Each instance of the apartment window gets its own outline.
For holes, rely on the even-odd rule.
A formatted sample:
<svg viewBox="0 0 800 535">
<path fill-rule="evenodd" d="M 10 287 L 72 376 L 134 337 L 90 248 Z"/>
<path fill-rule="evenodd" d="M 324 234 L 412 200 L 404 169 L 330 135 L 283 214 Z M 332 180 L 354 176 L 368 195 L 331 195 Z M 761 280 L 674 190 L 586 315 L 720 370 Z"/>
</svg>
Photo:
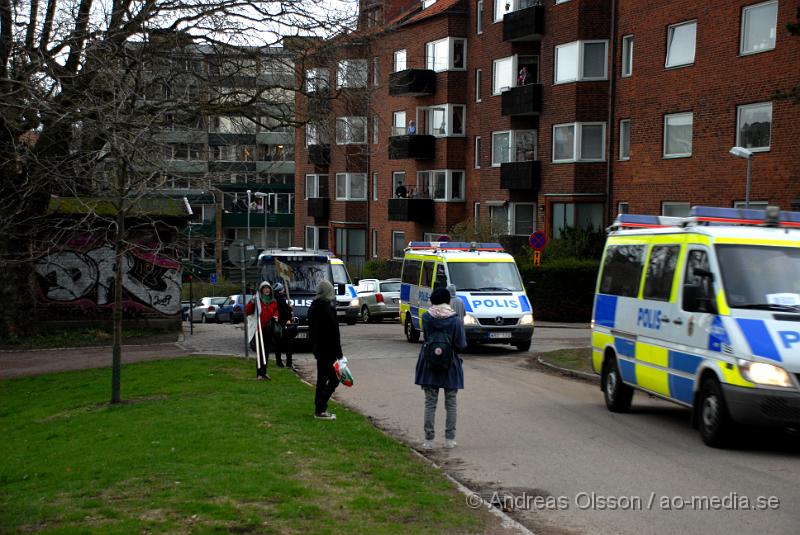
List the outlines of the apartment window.
<svg viewBox="0 0 800 535">
<path fill-rule="evenodd" d="M 604 161 L 605 133 L 605 123 L 576 123 L 557 125 L 553 126 L 553 155 L 552 159 L 554 163 L 560 163 L 580 161 Z"/>
<path fill-rule="evenodd" d="M 479 202 L 474 202 L 473 205 L 473 222 L 476 229 L 478 225 L 480 220 L 480 207 L 481 203 Z"/>
<path fill-rule="evenodd" d="M 374 117 L 373 115 L 373 125 L 372 132 L 373 144 L 378 144 L 378 138 L 379 128 L 378 130 L 379 122 L 379 118 L 376 114 Z"/>
<path fill-rule="evenodd" d="M 632 76 L 634 36 L 632 35 L 622 36 L 622 69 L 621 73 L 622 77 L 627 77 Z"/>
<path fill-rule="evenodd" d="M 753 54 L 775 49 L 778 8 L 778 1 L 771 1 L 745 7 L 742 12 L 740 54 Z"/>
<path fill-rule="evenodd" d="M 503 20 L 505 14 L 530 7 L 535 4 L 534 0 L 494 0 L 494 22 L 499 22 Z"/>
<path fill-rule="evenodd" d="M 364 59 L 347 59 L 339 61 L 337 72 L 337 88 L 366 88 L 368 75 L 368 60 Z"/>
<path fill-rule="evenodd" d="M 749 201 L 749 209 L 756 209 L 763 210 L 767 208 L 769 204 L 767 201 Z M 745 201 L 734 201 L 734 208 L 741 209 L 745 209 L 748 203 Z"/>
<path fill-rule="evenodd" d="M 691 21 L 670 26 L 668 29 L 667 50 L 665 66 L 669 68 L 690 65 L 694 63 L 696 45 L 696 35 L 697 21 Z"/>
<path fill-rule="evenodd" d="M 481 137 L 476 135 L 474 146 L 474 169 L 480 169 L 481 165 Z"/>
<path fill-rule="evenodd" d="M 405 233 L 398 231 L 392 231 L 392 245 L 393 243 L 392 254 L 393 258 L 404 258 L 404 251 L 406 243 L 405 240 Z"/>
<path fill-rule="evenodd" d="M 511 225 L 511 234 L 528 236 L 532 233 L 535 227 L 535 205 L 532 203 L 510 203 L 510 207 L 511 215 L 510 219 Z"/>
<path fill-rule="evenodd" d="M 503 234 L 508 234 L 509 230 L 509 214 L 508 205 L 505 203 L 492 202 L 489 206 L 489 220 L 492 233 Z"/>
<path fill-rule="evenodd" d="M 690 213 L 690 203 L 686 202 L 662 202 L 662 216 L 681 217 L 688 217 Z"/>
<path fill-rule="evenodd" d="M 373 57 L 373 67 L 372 71 L 373 81 L 373 86 L 378 87 L 380 83 L 380 63 L 378 57 Z"/>
<path fill-rule="evenodd" d="M 476 33 L 481 35 L 483 32 L 483 21 L 482 23 L 484 12 L 484 0 L 477 0 L 477 7 L 476 12 L 477 10 Z"/>
<path fill-rule="evenodd" d="M 306 146 L 315 145 L 324 145 L 329 143 L 328 134 L 323 125 L 311 123 L 306 124 Z"/>
<path fill-rule="evenodd" d="M 556 46 L 555 84 L 579 81 L 604 80 L 607 78 L 607 41 L 578 41 Z"/>
<path fill-rule="evenodd" d="M 367 175 L 364 173 L 336 173 L 336 199 L 350 201 L 367 201 Z"/>
<path fill-rule="evenodd" d="M 515 56 L 501 58 L 493 61 L 493 95 L 498 95 L 514 86 L 515 68 Z"/>
<path fill-rule="evenodd" d="M 437 137 L 456 136 L 463 136 L 465 131 L 465 105 L 443 104 L 424 109 L 426 128 L 426 133 Z"/>
<path fill-rule="evenodd" d="M 356 229 L 336 228 L 335 239 L 336 237 L 336 253 L 341 259 L 359 270 L 363 264 L 366 258 L 366 229 Z M 347 282 L 343 265 L 338 271 L 334 265 L 333 274 L 333 281 L 334 285 Z"/>
<path fill-rule="evenodd" d="M 405 49 L 394 52 L 394 59 L 393 63 L 394 67 L 394 72 L 406 70 L 406 61 L 407 53 Z"/>
<path fill-rule="evenodd" d="M 552 203 L 551 208 L 552 233 L 554 239 L 560 238 L 563 232 L 567 228 L 577 228 L 597 231 L 603 228 L 603 203 Z"/>
<path fill-rule="evenodd" d="M 319 250 L 329 250 L 328 235 L 328 227 L 305 226 L 306 233 L 305 240 L 305 248 L 316 251 Z"/>
<path fill-rule="evenodd" d="M 377 172 L 373 172 L 373 181 L 372 185 L 373 195 L 373 201 L 378 201 L 378 180 L 379 176 Z"/>
<path fill-rule="evenodd" d="M 406 181 L 406 172 L 392 172 L 392 195 L 396 198 L 402 196 L 408 195 L 408 190 L 405 183 Z M 402 185 L 403 189 L 400 189 Z M 402 192 L 405 190 L 405 193 Z"/>
<path fill-rule="evenodd" d="M 618 215 L 624 214 L 628 214 L 629 212 L 629 203 L 627 202 L 619 202 L 618 205 Z"/>
<path fill-rule="evenodd" d="M 338 117 L 336 120 L 336 141 L 337 145 L 354 144 L 363 144 L 367 142 L 367 124 L 366 117 Z"/>
<path fill-rule="evenodd" d="M 770 150 L 771 137 L 771 126 L 772 106 L 771 102 L 738 106 L 737 111 L 737 136 L 736 145 L 747 148 L 753 151 L 766 151 Z"/>
<path fill-rule="evenodd" d="M 466 61 L 465 57 L 466 39 L 449 37 L 444 39 L 426 43 L 426 68 L 439 72 L 450 70 L 464 70 Z"/>
<path fill-rule="evenodd" d="M 373 228 L 372 233 L 372 257 L 377 259 L 378 255 L 378 230 Z"/>
<path fill-rule="evenodd" d="M 330 75 L 328 69 L 310 69 L 306 71 L 306 91 L 309 93 L 320 92 L 324 92 L 328 90 L 330 86 Z"/>
<path fill-rule="evenodd" d="M 620 137 L 619 160 L 630 160 L 630 138 L 631 134 L 630 129 L 630 119 L 620 120 Z"/>
<path fill-rule="evenodd" d="M 329 197 L 328 186 L 328 175 L 310 174 L 305 177 L 306 181 L 305 186 L 305 195 L 306 199 L 310 198 Z"/>
<path fill-rule="evenodd" d="M 406 135 L 406 111 L 399 111 L 397 112 L 393 112 L 392 134 L 393 136 Z"/>
<path fill-rule="evenodd" d="M 664 139 L 663 156 L 666 158 L 687 157 L 692 155 L 692 148 L 693 112 L 666 115 L 664 119 Z"/>
<path fill-rule="evenodd" d="M 511 130 L 513 131 L 492 132 L 492 166 L 497 167 L 503 163 L 510 162 L 527 161 L 536 160 L 537 154 L 537 136 L 535 130 Z"/>
<path fill-rule="evenodd" d="M 482 100 L 481 90 L 482 78 L 482 69 L 476 69 L 475 74 L 475 93 L 476 97 L 475 98 L 476 102 L 481 102 Z"/>
<path fill-rule="evenodd" d="M 439 201 L 464 201 L 464 172 L 455 170 L 436 170 L 434 171 L 422 171 L 417 173 L 417 192 L 420 196 L 425 197 L 432 198 Z"/>
</svg>

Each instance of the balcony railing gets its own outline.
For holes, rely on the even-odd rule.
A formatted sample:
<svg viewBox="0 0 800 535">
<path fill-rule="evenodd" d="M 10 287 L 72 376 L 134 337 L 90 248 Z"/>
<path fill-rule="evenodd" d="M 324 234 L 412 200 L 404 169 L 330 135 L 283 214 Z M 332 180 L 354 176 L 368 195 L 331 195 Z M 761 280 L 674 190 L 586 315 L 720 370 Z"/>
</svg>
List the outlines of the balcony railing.
<svg viewBox="0 0 800 535">
<path fill-rule="evenodd" d="M 528 84 L 520 86 L 513 87 L 508 90 L 503 92 L 501 96 L 501 114 L 504 116 L 522 116 L 537 115 L 542 112 L 542 84 Z"/>
<path fill-rule="evenodd" d="M 266 226 L 270 228 L 283 227 L 294 227 L 294 214 L 274 213 L 269 213 L 267 216 Z M 248 224 L 248 213 L 222 213 L 222 225 L 226 228 L 231 227 L 246 228 Z M 249 223 L 251 229 L 264 228 L 265 224 L 264 219 L 266 215 L 262 212 L 250 212 Z"/>
<path fill-rule="evenodd" d="M 329 214 L 329 197 L 315 197 L 307 199 L 307 214 L 312 217 L 317 218 L 328 218 Z"/>
<path fill-rule="evenodd" d="M 402 135 L 400 136 L 391 136 L 389 139 L 389 145 L 388 149 L 389 155 L 389 159 L 415 159 L 419 160 L 432 159 L 435 157 L 436 138 L 431 135 Z"/>
<path fill-rule="evenodd" d="M 530 161 L 509 162 L 501 164 L 501 188 L 512 190 L 527 190 L 538 191 L 541 183 L 541 168 L 540 161 L 536 160 L 528 160 Z"/>
<path fill-rule="evenodd" d="M 434 201 L 428 198 L 394 198 L 389 199 L 388 210 L 388 219 L 391 221 L 408 221 L 426 224 L 433 223 L 435 218 Z"/>
<path fill-rule="evenodd" d="M 322 144 L 320 145 L 310 145 L 307 147 L 308 153 L 308 159 L 309 163 L 319 166 L 327 166 L 330 162 L 330 145 L 326 144 Z"/>
<path fill-rule="evenodd" d="M 517 41 L 531 41 L 540 40 L 544 32 L 544 5 L 535 5 L 505 14 L 503 18 L 503 40 L 512 42 Z"/>
<path fill-rule="evenodd" d="M 433 70 L 425 69 L 408 69 L 396 72 L 389 74 L 389 94 L 392 96 L 416 96 L 431 95 L 435 93 L 436 89 L 436 74 Z"/>
</svg>

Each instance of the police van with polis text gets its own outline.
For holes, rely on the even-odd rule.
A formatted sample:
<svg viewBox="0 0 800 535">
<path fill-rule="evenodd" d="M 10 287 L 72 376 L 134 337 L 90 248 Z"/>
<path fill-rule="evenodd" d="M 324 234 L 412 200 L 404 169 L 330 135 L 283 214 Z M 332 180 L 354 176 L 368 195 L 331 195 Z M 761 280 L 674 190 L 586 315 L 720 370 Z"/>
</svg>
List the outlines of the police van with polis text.
<svg viewBox="0 0 800 535">
<path fill-rule="evenodd" d="M 271 249 L 263 251 L 258 257 L 258 264 L 261 269 L 261 279 L 274 284 L 280 282 L 285 286 L 288 299 L 293 308 L 293 313 L 299 320 L 297 341 L 302 341 L 308 338 L 307 312 L 314 298 L 317 286 L 323 279 L 332 283 L 337 301 L 337 314 L 339 321 L 354 325 L 358 319 L 357 295 L 344 262 L 327 251 L 309 251 L 299 247 L 290 247 L 285 249 Z"/>
<path fill-rule="evenodd" d="M 513 257 L 505 252 L 500 244 L 492 243 L 436 242 L 411 242 L 405 251 L 401 279 L 400 304 L 400 320 L 409 342 L 416 342 L 420 339 L 421 317 L 430 306 L 430 293 L 437 288 L 445 288 L 452 283 L 456 288 L 458 298 L 462 300 L 466 313 L 464 320 L 465 334 L 469 343 L 492 343 L 511 344 L 523 352 L 530 349 L 534 325 L 531 306 Z"/>
<path fill-rule="evenodd" d="M 601 386 L 608 409 L 617 413 L 629 410 L 634 390 L 640 390 L 691 408 L 693 424 L 698 426 L 704 443 L 719 447 L 735 436 L 739 425 L 800 428 L 800 212 L 781 212 L 776 206 L 763 210 L 695 207 L 687 218 L 629 215 L 620 215 L 609 231 L 597 283 L 592 322 L 592 363 L 595 372 L 601 375 Z"/>
</svg>

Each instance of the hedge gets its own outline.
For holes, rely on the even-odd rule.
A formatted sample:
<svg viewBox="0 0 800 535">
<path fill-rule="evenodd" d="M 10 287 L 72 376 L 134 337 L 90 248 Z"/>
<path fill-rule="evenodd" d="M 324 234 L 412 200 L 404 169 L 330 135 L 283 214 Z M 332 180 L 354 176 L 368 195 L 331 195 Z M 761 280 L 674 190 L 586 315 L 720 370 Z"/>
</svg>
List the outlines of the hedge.
<svg viewBox="0 0 800 535">
<path fill-rule="evenodd" d="M 520 266 L 521 275 L 526 284 L 527 292 L 532 304 L 535 319 L 547 321 L 570 322 L 590 322 L 599 263 L 595 260 L 560 259 L 538 266 Z"/>
<path fill-rule="evenodd" d="M 363 267 L 362 278 L 366 279 L 371 278 L 382 279 L 399 278 L 402 270 L 402 260 L 386 260 L 374 259 L 366 262 Z"/>
<path fill-rule="evenodd" d="M 213 285 L 208 282 L 200 281 L 193 281 L 192 290 L 193 300 L 197 301 L 204 297 L 227 297 L 227 296 L 241 293 L 241 283 L 233 282 L 224 281 L 217 284 Z M 184 282 L 181 288 L 181 301 L 189 301 L 189 282 Z"/>
</svg>

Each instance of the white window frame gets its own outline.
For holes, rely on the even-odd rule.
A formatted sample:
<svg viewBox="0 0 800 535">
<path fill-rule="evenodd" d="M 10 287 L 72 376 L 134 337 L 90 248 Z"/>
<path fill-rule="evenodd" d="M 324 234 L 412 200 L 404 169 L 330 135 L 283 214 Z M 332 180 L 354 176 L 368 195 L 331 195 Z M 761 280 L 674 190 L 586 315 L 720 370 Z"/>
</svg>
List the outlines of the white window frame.
<svg viewBox="0 0 800 535">
<path fill-rule="evenodd" d="M 481 148 L 482 150 L 481 144 L 482 144 L 481 140 L 481 136 L 475 136 L 474 149 L 474 169 L 481 169 Z"/>
<path fill-rule="evenodd" d="M 771 101 L 755 103 L 737 106 L 736 135 L 736 146 L 747 148 L 753 152 L 767 152 L 771 150 L 771 141 L 772 125 L 773 121 L 772 117 L 773 113 L 773 105 Z M 770 143 L 769 146 L 763 147 L 745 147 L 741 138 L 741 117 L 744 110 L 748 108 L 763 107 L 768 105 L 770 109 L 770 134 L 769 139 Z"/>
<path fill-rule="evenodd" d="M 580 40 L 556 45 L 554 56 L 554 85 L 586 81 L 602 81 L 608 79 L 608 40 Z M 583 76 L 585 49 L 585 45 L 590 44 L 596 44 L 600 43 L 604 45 L 604 57 L 603 76 L 599 77 L 589 77 Z M 558 72 L 558 50 L 575 45 L 578 47 L 576 78 L 569 78 L 561 80 L 557 80 Z"/>
<path fill-rule="evenodd" d="M 466 195 L 465 191 L 466 181 L 466 174 L 465 170 L 459 169 L 437 169 L 433 170 L 417 171 L 417 189 L 420 190 L 423 183 L 420 177 L 427 172 L 430 178 L 429 185 L 430 186 L 429 193 L 430 197 L 436 202 L 464 202 Z M 434 198 L 436 173 L 445 173 L 445 194 L 443 198 Z M 461 173 L 461 184 L 460 189 L 461 193 L 461 197 L 453 198 L 451 188 L 453 173 Z"/>
<path fill-rule="evenodd" d="M 633 55 L 635 41 L 633 33 L 628 35 L 624 35 L 621 40 L 622 45 L 621 46 L 621 76 L 623 78 L 632 76 L 633 62 Z"/>
<path fill-rule="evenodd" d="M 323 125 L 312 123 L 307 123 L 306 126 L 305 146 L 307 147 L 313 145 L 325 145 L 330 143 L 325 140 L 325 132 Z"/>
<path fill-rule="evenodd" d="M 368 86 L 369 70 L 369 60 L 361 58 L 354 58 L 352 59 L 343 59 L 338 62 L 337 71 L 337 89 L 344 88 L 365 88 Z M 361 71 L 363 67 L 363 83 L 359 80 L 357 84 L 345 83 L 350 81 L 349 71 L 353 68 L 357 68 Z"/>
<path fill-rule="evenodd" d="M 492 63 L 492 95 L 501 95 L 503 91 L 509 90 L 516 85 L 515 80 L 517 71 L 518 55 L 513 55 L 511 56 L 494 59 Z M 511 76 L 510 85 L 507 86 L 503 85 L 498 87 L 498 68 L 497 66 L 499 62 L 502 62 L 511 60 Z"/>
<path fill-rule="evenodd" d="M 403 174 L 403 180 L 402 185 L 406 187 L 408 192 L 408 185 L 406 185 L 406 171 L 392 171 L 392 183 L 391 185 L 392 189 L 391 194 L 391 198 L 396 198 L 396 191 L 399 186 L 397 183 L 397 175 Z"/>
<path fill-rule="evenodd" d="M 553 143 L 552 152 L 552 163 L 598 162 L 606 162 L 606 141 L 607 130 L 605 122 L 576 122 L 574 123 L 566 123 L 553 125 L 552 134 Z M 590 158 L 584 158 L 581 151 L 582 143 L 583 126 L 602 126 L 602 157 L 598 159 Z M 555 157 L 555 129 L 562 127 L 569 127 L 574 126 L 574 134 L 572 158 L 557 160 Z"/>
<path fill-rule="evenodd" d="M 304 199 L 315 198 L 320 198 L 320 180 L 322 176 L 327 180 L 329 175 L 325 174 L 308 174 L 304 176 L 306 181 L 304 187 Z M 313 181 L 313 187 L 311 188 L 314 195 L 310 197 L 308 194 L 309 192 L 308 184 L 310 179 Z"/>
<path fill-rule="evenodd" d="M 466 70 L 467 64 L 467 38 L 448 37 L 438 40 L 427 42 L 425 46 L 425 62 L 426 68 L 435 72 L 442 72 L 451 70 L 458 71 L 462 71 Z M 448 62 L 446 68 L 437 68 L 435 64 L 435 54 L 432 58 L 430 52 L 432 47 L 446 42 Z M 463 61 L 463 67 L 454 67 L 455 59 L 455 41 L 462 41 L 464 54 Z"/>
<path fill-rule="evenodd" d="M 431 106 L 417 108 L 417 113 L 421 112 L 425 114 L 425 119 L 426 134 L 436 137 L 465 137 L 467 128 L 466 123 L 466 106 L 463 104 L 440 104 Z M 446 133 L 437 132 L 437 130 L 429 119 L 428 113 L 435 109 L 444 109 L 447 120 L 446 129 Z M 461 108 L 462 114 L 462 132 L 458 134 L 453 133 L 454 118 L 458 108 Z M 419 134 L 419 127 L 416 132 Z"/>
<path fill-rule="evenodd" d="M 481 86 L 482 82 L 482 69 L 475 69 L 475 102 L 482 102 Z"/>
<path fill-rule="evenodd" d="M 483 22 L 482 20 L 484 12 L 484 0 L 478 0 L 476 4 L 476 34 L 481 35 L 483 32 Z"/>
<path fill-rule="evenodd" d="M 769 1 L 742 7 L 740 38 L 740 55 L 751 55 L 770 51 L 776 49 L 778 24 L 778 0 L 771 0 Z M 762 49 L 746 51 L 744 50 L 745 38 L 747 27 L 747 16 L 749 10 L 756 9 L 769 5 L 775 5 L 775 21 L 773 41 L 772 47 Z"/>
<path fill-rule="evenodd" d="M 625 201 L 619 201 L 617 207 L 617 215 L 630 213 L 629 210 L 629 202 Z M 623 210 L 623 205 L 625 208 L 624 213 Z"/>
<path fill-rule="evenodd" d="M 307 93 L 312 93 L 325 91 L 330 88 L 330 73 L 328 69 L 320 68 L 314 68 L 306 70 L 306 89 Z"/>
<path fill-rule="evenodd" d="M 394 231 L 393 229 L 392 234 L 392 258 L 395 259 L 401 259 L 403 258 L 402 254 L 401 256 L 396 256 L 395 253 L 395 243 L 396 235 L 403 235 L 403 242 L 405 245 L 405 231 Z"/>
<path fill-rule="evenodd" d="M 401 110 L 397 111 L 394 111 L 392 115 L 392 130 L 391 135 L 396 136 L 405 135 L 407 131 L 407 124 L 406 119 L 407 115 L 406 110 Z"/>
<path fill-rule="evenodd" d="M 532 232 L 536 230 L 536 212 L 537 208 L 536 203 L 530 202 L 513 202 L 509 204 L 509 235 L 522 236 L 529 236 L 529 233 L 518 233 L 516 227 L 516 210 L 518 206 L 528 206 L 532 207 L 532 220 L 531 222 Z"/>
<path fill-rule="evenodd" d="M 364 116 L 345 116 L 345 117 L 336 117 L 336 145 L 353 145 L 366 144 L 368 139 L 367 124 L 367 118 Z M 353 137 L 354 130 L 352 126 L 356 119 L 361 121 L 363 124 L 364 139 L 360 140 L 355 140 Z"/>
<path fill-rule="evenodd" d="M 515 130 L 492 131 L 491 164 L 492 167 L 501 167 L 502 163 L 511 163 L 524 160 L 517 160 L 515 152 L 516 148 L 517 135 L 521 133 L 534 133 L 534 139 L 538 140 L 537 130 L 533 129 L 519 129 Z M 509 133 L 508 159 L 504 161 L 495 161 L 495 136 L 501 135 Z M 534 145 L 534 160 L 538 160 L 538 146 Z"/>
<path fill-rule="evenodd" d="M 619 145 L 619 153 L 618 157 L 619 161 L 626 161 L 630 160 L 631 132 L 631 119 L 622 119 L 619 123 L 620 125 L 619 130 L 620 134 Z M 624 130 L 623 125 L 627 125 L 627 150 L 628 154 L 626 155 L 623 154 L 623 149 L 625 146 L 623 135 Z"/>
<path fill-rule="evenodd" d="M 343 201 L 368 201 L 367 185 L 368 186 L 366 173 L 336 173 L 335 186 L 335 199 Z M 352 187 L 354 180 L 363 180 L 364 184 L 364 197 L 356 198 L 352 196 Z M 339 188 L 338 188 L 340 177 L 345 180 L 345 197 L 339 197 Z"/>
<path fill-rule="evenodd" d="M 531 6 L 523 6 L 521 0 L 493 0 L 493 23 L 503 22 L 504 15 L 526 8 Z M 508 8 L 508 10 L 503 9 L 498 15 L 499 7 Z"/>
<path fill-rule="evenodd" d="M 671 69 L 674 68 L 679 68 L 693 65 L 696 59 L 697 43 L 697 20 L 693 19 L 670 25 L 667 29 L 667 39 L 665 59 L 665 68 Z M 695 29 L 694 34 L 694 49 L 691 60 L 690 62 L 670 64 L 669 56 L 671 47 L 673 42 L 674 30 L 679 27 L 693 24 Z"/>
<path fill-rule="evenodd" d="M 664 115 L 663 126 L 662 157 L 666 159 L 681 158 L 692 157 L 692 151 L 685 153 L 667 153 L 667 141 L 668 137 L 667 130 L 667 123 L 669 118 L 689 115 L 692 119 L 692 129 L 690 141 L 693 151 L 693 112 L 682 112 Z"/>
<path fill-rule="evenodd" d="M 326 233 L 330 227 L 324 227 L 309 225 L 305 226 L 304 241 L 306 248 L 315 251 L 321 250 L 318 248 L 320 232 L 323 228 Z M 308 230 L 313 228 L 313 238 L 314 242 L 313 246 L 309 246 L 308 239 Z"/>
<path fill-rule="evenodd" d="M 393 52 L 393 72 L 399 72 L 407 69 L 407 49 L 402 49 Z"/>
</svg>

